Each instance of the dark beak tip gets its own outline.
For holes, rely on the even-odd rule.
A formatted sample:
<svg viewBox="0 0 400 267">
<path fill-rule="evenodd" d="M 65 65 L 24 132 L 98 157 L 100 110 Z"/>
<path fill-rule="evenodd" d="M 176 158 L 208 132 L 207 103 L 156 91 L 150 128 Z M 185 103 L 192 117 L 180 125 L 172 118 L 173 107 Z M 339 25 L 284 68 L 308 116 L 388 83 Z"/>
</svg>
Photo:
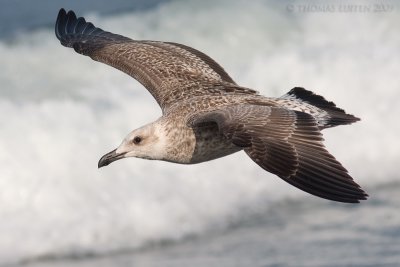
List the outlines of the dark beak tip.
<svg viewBox="0 0 400 267">
<path fill-rule="evenodd" d="M 106 166 L 110 163 L 107 161 L 108 160 L 104 158 L 104 155 L 98 162 L 98 169 L 102 167 Z"/>
<path fill-rule="evenodd" d="M 98 169 L 102 167 L 106 166 L 115 161 L 123 158 L 125 154 L 125 153 L 118 154 L 116 153 L 116 149 L 114 149 L 114 150 L 108 153 L 101 157 L 98 163 Z"/>
<path fill-rule="evenodd" d="M 98 165 L 98 169 L 99 169 L 103 167 L 109 165 L 107 164 L 103 164 L 105 163 L 101 162 L 101 160 L 99 160 Z"/>
</svg>

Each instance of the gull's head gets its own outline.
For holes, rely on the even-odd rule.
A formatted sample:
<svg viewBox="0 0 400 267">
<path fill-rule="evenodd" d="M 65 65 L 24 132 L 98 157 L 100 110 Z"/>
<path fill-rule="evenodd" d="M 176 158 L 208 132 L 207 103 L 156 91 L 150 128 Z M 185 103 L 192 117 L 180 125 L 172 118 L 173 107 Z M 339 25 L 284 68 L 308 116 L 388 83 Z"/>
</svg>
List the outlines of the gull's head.
<svg viewBox="0 0 400 267">
<path fill-rule="evenodd" d="M 115 161 L 123 158 L 132 157 L 161 160 L 164 158 L 165 150 L 165 136 L 161 125 L 157 123 L 153 123 L 144 126 L 133 131 L 128 134 L 122 142 L 119 147 L 101 157 L 98 163 L 98 168 L 106 166 Z"/>
</svg>

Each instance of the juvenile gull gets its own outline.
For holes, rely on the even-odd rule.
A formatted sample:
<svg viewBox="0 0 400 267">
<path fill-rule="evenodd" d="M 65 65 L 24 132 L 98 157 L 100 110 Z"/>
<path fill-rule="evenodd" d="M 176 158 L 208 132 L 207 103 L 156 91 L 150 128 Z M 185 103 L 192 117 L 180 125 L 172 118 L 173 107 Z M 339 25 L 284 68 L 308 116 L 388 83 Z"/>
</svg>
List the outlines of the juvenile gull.
<svg viewBox="0 0 400 267">
<path fill-rule="evenodd" d="M 129 133 L 119 147 L 103 156 L 98 163 L 99 168 L 107 165 L 116 160 L 128 157 L 134 157 L 186 164 L 192 164 L 216 159 L 243 150 L 256 163 L 265 170 L 278 176 L 295 187 L 322 198 L 342 202 L 356 203 L 368 196 L 350 176 L 347 171 L 324 147 L 321 130 L 339 125 L 349 124 L 359 120 L 320 96 L 299 87 L 294 88 L 280 98 L 264 97 L 254 90 L 237 85 L 221 66 L 208 56 L 197 50 L 178 43 L 143 40 L 139 41 L 105 31 L 86 21 L 83 17 L 77 18 L 74 12 L 60 9 L 55 26 L 55 32 L 62 45 L 73 48 L 78 53 L 89 56 L 94 60 L 110 65 L 128 74 L 143 84 L 156 100 L 162 109 L 162 117 L 155 121 Z"/>
</svg>

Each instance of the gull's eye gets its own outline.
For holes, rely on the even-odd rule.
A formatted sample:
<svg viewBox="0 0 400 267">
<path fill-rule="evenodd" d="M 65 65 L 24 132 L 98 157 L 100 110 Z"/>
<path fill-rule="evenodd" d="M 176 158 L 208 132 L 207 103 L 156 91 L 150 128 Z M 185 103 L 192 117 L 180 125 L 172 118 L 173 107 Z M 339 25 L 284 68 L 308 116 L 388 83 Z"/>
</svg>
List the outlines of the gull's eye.
<svg viewBox="0 0 400 267">
<path fill-rule="evenodd" d="M 133 142 L 135 144 L 139 144 L 142 140 L 143 139 L 139 136 L 135 136 L 137 137 L 134 137 Z"/>
</svg>

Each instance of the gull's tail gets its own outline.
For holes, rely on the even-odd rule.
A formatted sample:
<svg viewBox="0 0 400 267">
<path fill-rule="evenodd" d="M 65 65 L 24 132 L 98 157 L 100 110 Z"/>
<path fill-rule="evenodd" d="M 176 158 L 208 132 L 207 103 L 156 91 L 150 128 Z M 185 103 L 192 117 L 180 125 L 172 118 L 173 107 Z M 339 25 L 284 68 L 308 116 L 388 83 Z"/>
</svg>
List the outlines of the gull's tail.
<svg viewBox="0 0 400 267">
<path fill-rule="evenodd" d="M 360 119 L 350 114 L 347 114 L 344 110 L 339 108 L 332 102 L 328 101 L 323 97 L 305 89 L 300 87 L 295 87 L 286 94 L 281 97 L 281 99 L 289 99 L 294 100 L 302 104 L 305 103 L 307 107 L 310 105 L 317 108 L 325 113 L 316 115 L 311 113 L 316 119 L 321 129 L 342 125 L 350 124 L 360 120 Z M 301 109 L 295 108 L 295 110 L 302 111 Z"/>
</svg>

